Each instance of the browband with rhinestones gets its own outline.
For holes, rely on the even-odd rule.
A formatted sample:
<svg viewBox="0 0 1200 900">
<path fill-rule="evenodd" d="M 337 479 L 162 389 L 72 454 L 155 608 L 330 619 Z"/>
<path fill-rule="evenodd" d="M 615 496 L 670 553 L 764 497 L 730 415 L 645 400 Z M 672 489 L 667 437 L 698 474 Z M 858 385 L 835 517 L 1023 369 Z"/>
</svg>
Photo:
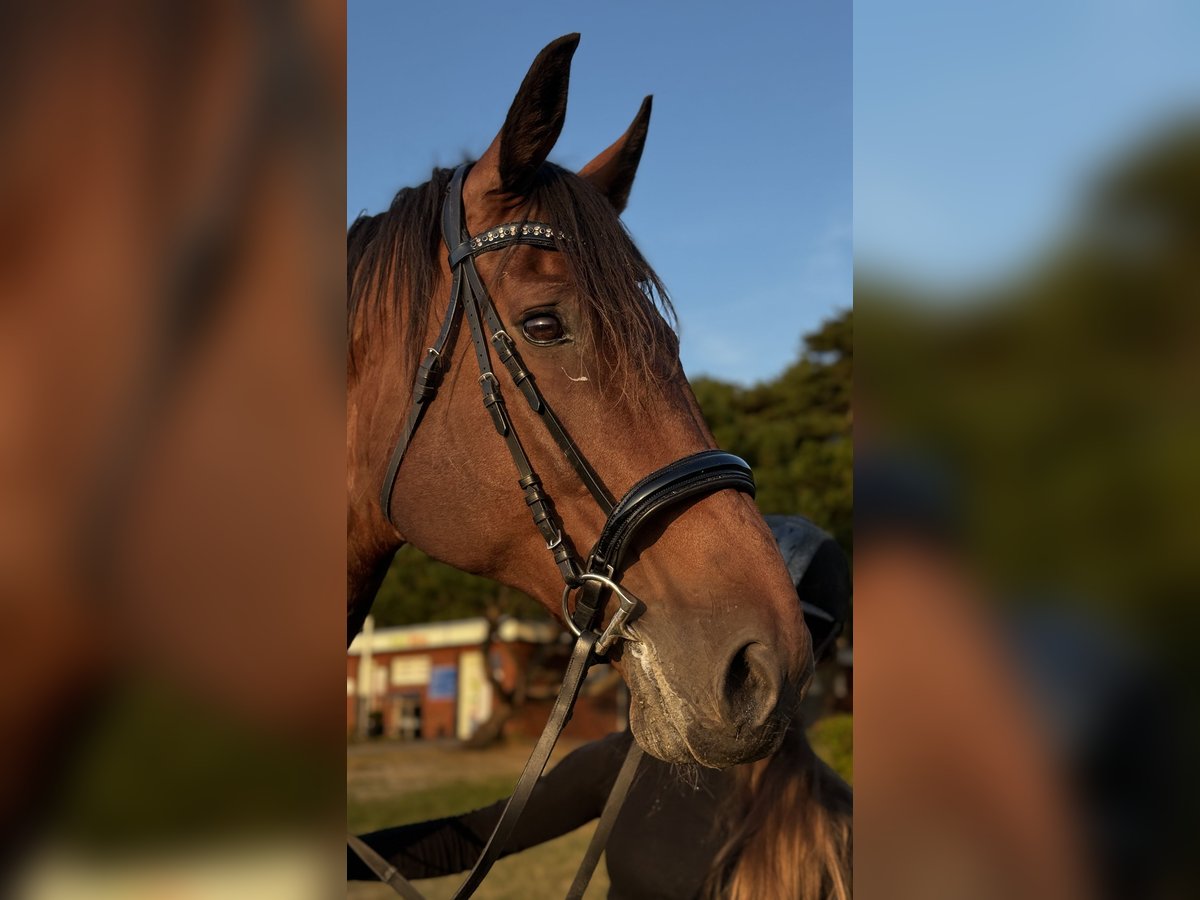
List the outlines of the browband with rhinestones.
<svg viewBox="0 0 1200 900">
<path fill-rule="evenodd" d="M 546 238 L 551 240 L 555 237 L 565 239 L 565 234 L 561 230 L 556 233 L 551 226 L 543 223 L 531 222 L 524 223 L 508 223 L 497 227 L 475 237 L 470 242 L 473 249 L 478 250 L 488 245 L 516 237 L 518 233 L 523 237 L 533 236 Z"/>
<path fill-rule="evenodd" d="M 566 240 L 567 236 L 563 231 L 555 229 L 548 224 L 539 222 L 518 222 L 499 225 L 477 235 L 458 245 L 448 256 L 451 267 L 456 266 L 463 258 L 499 249 L 517 243 L 533 245 L 542 249 L 557 250 L 556 240 Z"/>
</svg>

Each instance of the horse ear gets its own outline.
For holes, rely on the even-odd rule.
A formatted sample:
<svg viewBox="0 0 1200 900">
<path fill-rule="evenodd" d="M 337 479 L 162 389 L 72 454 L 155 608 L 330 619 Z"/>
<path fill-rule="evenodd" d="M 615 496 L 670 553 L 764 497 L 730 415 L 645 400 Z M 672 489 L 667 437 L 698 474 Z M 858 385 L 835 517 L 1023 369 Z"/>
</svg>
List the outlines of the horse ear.
<svg viewBox="0 0 1200 900">
<path fill-rule="evenodd" d="M 571 61 L 581 35 L 574 33 L 556 39 L 542 50 L 531 65 L 510 108 L 502 129 L 472 171 L 475 183 L 486 191 L 522 196 L 531 188 L 535 174 L 545 161 L 558 138 L 565 119 Z"/>
<path fill-rule="evenodd" d="M 583 168 L 579 174 L 602 191 L 606 195 L 617 212 L 621 213 L 626 206 L 644 147 L 652 106 L 652 96 L 647 96 L 630 126 L 622 136 Z"/>
</svg>

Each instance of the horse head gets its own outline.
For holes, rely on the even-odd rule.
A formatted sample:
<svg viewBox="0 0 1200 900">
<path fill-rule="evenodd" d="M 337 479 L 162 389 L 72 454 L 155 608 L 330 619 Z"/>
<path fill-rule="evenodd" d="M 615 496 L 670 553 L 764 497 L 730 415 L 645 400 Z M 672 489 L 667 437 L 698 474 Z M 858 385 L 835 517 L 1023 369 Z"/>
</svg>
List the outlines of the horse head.
<svg viewBox="0 0 1200 900">
<path fill-rule="evenodd" d="M 608 516 L 534 408 L 512 382 L 483 379 L 470 321 L 452 322 L 438 362 L 443 381 L 405 446 L 392 491 L 386 461 L 413 407 L 411 384 L 446 322 L 445 303 L 456 283 L 447 254 L 441 210 L 455 180 L 439 170 L 427 185 L 400 192 L 388 212 L 359 220 L 350 231 L 349 526 L 351 621 L 360 622 L 394 551 L 406 541 L 454 567 L 490 577 L 525 592 L 559 615 L 564 554 L 593 546 Z M 652 106 L 647 97 L 627 131 L 576 174 L 546 161 L 564 123 L 570 65 L 578 34 L 551 42 L 535 59 L 495 140 L 461 180 L 461 212 L 467 234 L 486 240 L 502 224 L 548 223 L 548 244 L 515 243 L 473 259 L 499 323 L 479 323 L 495 352 L 504 332 L 518 362 L 602 487 L 618 498 L 649 473 L 716 445 L 680 366 L 670 300 L 620 221 L 642 153 Z M 665 761 L 721 767 L 762 757 L 775 749 L 812 671 L 811 647 L 793 586 L 770 530 L 749 495 L 721 489 L 655 513 L 631 538 L 616 578 L 644 603 L 610 657 L 631 688 L 631 728 L 645 750 Z M 550 520 L 561 529 L 558 547 L 529 522 L 533 503 L 515 485 L 513 438 L 535 472 Z M 480 401 L 490 390 L 504 394 L 509 436 Z M 385 509 L 376 496 L 386 479 Z"/>
</svg>

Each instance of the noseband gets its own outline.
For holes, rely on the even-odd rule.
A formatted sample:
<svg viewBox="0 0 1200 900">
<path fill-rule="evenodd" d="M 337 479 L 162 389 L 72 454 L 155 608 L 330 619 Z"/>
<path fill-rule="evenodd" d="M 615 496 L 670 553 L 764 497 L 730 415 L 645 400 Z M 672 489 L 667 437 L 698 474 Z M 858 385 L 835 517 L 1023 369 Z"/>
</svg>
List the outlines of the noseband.
<svg viewBox="0 0 1200 900">
<path fill-rule="evenodd" d="M 517 352 L 476 269 L 475 256 L 521 243 L 554 252 L 569 236 L 548 224 L 533 222 L 506 223 L 472 237 L 466 230 L 461 193 L 469 164 L 454 171 L 443 207 L 442 231 L 452 275 L 450 303 L 437 337 L 418 367 L 408 415 L 386 471 L 380 495 L 381 508 L 388 521 L 396 477 L 407 448 L 442 379 L 447 348 L 465 314 L 478 366 L 482 398 L 497 433 L 503 438 L 517 470 L 526 505 L 563 579 L 562 616 L 577 640 L 551 716 L 482 855 L 454 899 L 469 898 L 500 855 L 566 722 L 590 664 L 608 653 L 620 639 L 633 639 L 626 626 L 645 604 L 618 583 L 624 557 L 640 527 L 661 512 L 729 488 L 754 496 L 755 486 L 750 468 L 740 457 L 710 448 L 672 462 L 641 479 L 617 503 L 552 411 Z M 514 429 L 491 364 L 489 344 L 534 413 L 538 416 L 606 517 L 606 522 L 586 561 L 580 564 L 556 517 L 554 508 Z M 581 897 L 642 755 L 635 740 L 618 776 L 568 898 Z M 368 845 L 352 836 L 350 846 L 385 881 L 404 897 L 421 898 L 420 893 Z M 601 628 L 609 592 L 619 601 L 609 623 Z M 580 594 L 572 611 L 569 600 L 575 590 Z"/>
</svg>

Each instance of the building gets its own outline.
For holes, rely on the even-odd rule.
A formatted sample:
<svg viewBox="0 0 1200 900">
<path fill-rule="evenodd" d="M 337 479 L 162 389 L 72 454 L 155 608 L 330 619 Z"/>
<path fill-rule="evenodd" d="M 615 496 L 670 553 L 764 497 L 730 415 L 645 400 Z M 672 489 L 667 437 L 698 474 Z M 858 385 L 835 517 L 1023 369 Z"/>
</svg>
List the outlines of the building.
<svg viewBox="0 0 1200 900">
<path fill-rule="evenodd" d="M 347 723 L 349 736 L 409 739 L 468 739 L 492 714 L 495 700 L 486 665 L 501 688 L 509 691 L 523 678 L 528 699 L 505 725 L 505 734 L 537 735 L 544 724 L 570 653 L 570 643 L 559 624 L 502 619 L 484 653 L 489 627 L 485 618 L 376 629 L 370 619 L 351 645 L 347 657 Z M 579 738 L 596 738 L 624 726 L 625 692 L 606 665 L 592 668 L 573 715 L 570 733 Z"/>
</svg>

